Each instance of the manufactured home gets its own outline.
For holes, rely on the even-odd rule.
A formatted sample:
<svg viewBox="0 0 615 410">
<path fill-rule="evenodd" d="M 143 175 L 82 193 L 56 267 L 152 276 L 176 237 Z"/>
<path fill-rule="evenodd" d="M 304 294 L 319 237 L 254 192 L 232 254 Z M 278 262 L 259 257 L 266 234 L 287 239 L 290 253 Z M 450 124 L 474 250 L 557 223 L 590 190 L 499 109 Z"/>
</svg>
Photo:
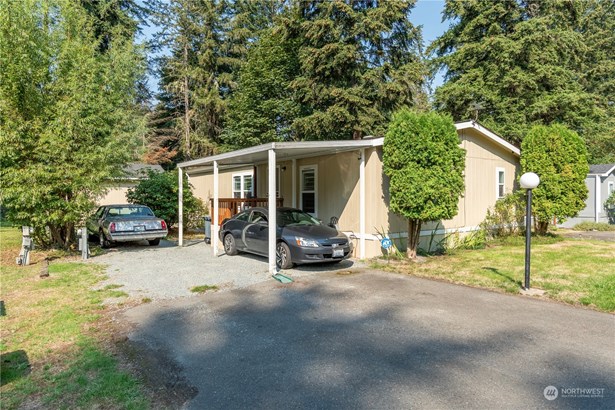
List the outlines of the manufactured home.
<svg viewBox="0 0 615 410">
<path fill-rule="evenodd" d="M 104 195 L 99 198 L 97 202 L 100 205 L 122 204 L 127 203 L 126 195 L 129 189 L 133 188 L 142 180 L 147 179 L 150 171 L 157 172 L 164 172 L 163 168 L 159 165 L 153 165 L 141 163 L 131 163 L 123 168 L 123 176 L 109 181 L 106 185 L 107 190 Z"/>
<path fill-rule="evenodd" d="M 615 190 L 615 163 L 611 164 L 604 164 L 590 165 L 590 169 L 585 181 L 586 186 L 588 190 L 588 195 L 585 201 L 587 206 L 574 217 L 565 221 L 560 226 L 568 228 L 573 227 L 577 224 L 583 222 L 592 222 L 613 223 L 605 206 L 605 203 L 608 198 Z"/>
<path fill-rule="evenodd" d="M 381 241 L 383 235 L 394 239 L 400 248 L 404 249 L 404 239 L 407 235 L 407 221 L 389 210 L 389 180 L 383 173 L 382 149 L 384 138 L 369 138 L 358 140 L 330 141 L 275 142 L 180 163 L 180 184 L 184 183 L 184 172 L 195 195 L 209 204 L 213 222 L 212 236 L 213 252 L 218 252 L 217 228 L 223 219 L 231 216 L 247 206 L 266 206 L 270 205 L 297 207 L 317 217 L 325 223 L 333 222 L 354 241 L 354 257 L 367 258 L 382 254 Z M 512 192 L 519 166 L 520 150 L 474 120 L 456 124 L 461 147 L 466 151 L 465 180 L 465 193 L 459 201 L 458 214 L 453 219 L 426 224 L 422 229 L 422 247 L 434 234 L 441 235 L 450 232 L 468 232 L 476 230 L 498 198 Z M 270 254 L 270 269 L 275 269 L 273 256 Z"/>
</svg>

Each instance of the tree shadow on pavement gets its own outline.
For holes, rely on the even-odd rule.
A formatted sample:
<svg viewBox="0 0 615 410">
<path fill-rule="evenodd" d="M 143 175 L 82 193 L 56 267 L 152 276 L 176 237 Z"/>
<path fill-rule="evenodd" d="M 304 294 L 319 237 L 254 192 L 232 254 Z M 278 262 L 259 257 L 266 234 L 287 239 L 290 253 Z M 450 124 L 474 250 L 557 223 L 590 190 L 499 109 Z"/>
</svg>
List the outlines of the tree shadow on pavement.
<svg viewBox="0 0 615 410">
<path fill-rule="evenodd" d="M 539 330 L 526 328 L 520 323 L 501 324 L 490 329 L 476 329 L 471 318 L 463 322 L 429 304 L 438 296 L 430 293 L 401 293 L 395 281 L 357 291 L 356 275 L 330 278 L 328 284 L 335 280 L 335 286 L 313 282 L 244 289 L 194 298 L 180 306 L 162 306 L 146 317 L 129 337 L 137 343 L 144 343 L 156 350 L 165 349 L 183 369 L 183 375 L 199 392 L 185 407 L 194 409 L 287 408 L 349 409 L 366 408 L 480 408 L 520 407 L 548 408 L 552 403 L 544 398 L 543 391 L 549 385 L 560 387 L 597 387 L 606 389 L 604 398 L 570 398 L 557 401 L 557 408 L 613 408 L 615 380 L 593 354 L 574 354 L 577 344 L 565 351 L 549 350 L 549 336 Z"/>
</svg>

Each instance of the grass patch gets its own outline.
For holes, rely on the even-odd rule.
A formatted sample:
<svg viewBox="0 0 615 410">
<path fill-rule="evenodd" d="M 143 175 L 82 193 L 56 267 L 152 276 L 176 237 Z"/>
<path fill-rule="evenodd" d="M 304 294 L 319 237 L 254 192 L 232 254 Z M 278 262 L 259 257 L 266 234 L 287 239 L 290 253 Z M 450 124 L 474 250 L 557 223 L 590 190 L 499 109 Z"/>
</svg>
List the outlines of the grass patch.
<svg viewBox="0 0 615 410">
<path fill-rule="evenodd" d="M 201 286 L 196 286 L 191 288 L 190 291 L 194 293 L 204 293 L 208 291 L 215 291 L 219 290 L 218 286 L 214 285 L 199 285 Z"/>
<path fill-rule="evenodd" d="M 615 312 L 615 243 L 585 240 L 570 240 L 554 236 L 533 240 L 532 244 L 531 287 L 545 290 L 548 298 L 575 305 L 580 305 L 607 312 Z M 429 257 L 422 263 L 403 261 L 389 263 L 378 260 L 372 261 L 372 267 L 422 277 L 439 279 L 455 283 L 512 293 L 518 293 L 524 279 L 524 239 L 520 237 L 501 240 L 481 250 L 457 250 L 448 255 Z"/>
<path fill-rule="evenodd" d="M 615 231 L 615 225 L 602 222 L 582 222 L 576 225 L 571 229 L 578 231 Z"/>
<path fill-rule="evenodd" d="M 54 259 L 49 266 L 49 278 L 39 278 L 40 262 L 47 254 L 35 250 L 32 254 L 32 265 L 21 267 L 15 265 L 14 258 L 19 252 L 21 241 L 20 231 L 13 228 L 0 228 L 0 254 L 3 262 L 0 267 L 1 293 L 7 315 L 0 318 L 1 387 L 2 409 L 29 408 L 149 408 L 149 402 L 136 379 L 120 369 L 117 361 L 107 346 L 107 338 L 111 333 L 104 318 L 105 308 L 100 304 L 105 298 L 125 296 L 115 284 L 98 290 L 92 288 L 105 279 L 102 267 L 95 265 L 70 262 L 65 258 Z"/>
</svg>

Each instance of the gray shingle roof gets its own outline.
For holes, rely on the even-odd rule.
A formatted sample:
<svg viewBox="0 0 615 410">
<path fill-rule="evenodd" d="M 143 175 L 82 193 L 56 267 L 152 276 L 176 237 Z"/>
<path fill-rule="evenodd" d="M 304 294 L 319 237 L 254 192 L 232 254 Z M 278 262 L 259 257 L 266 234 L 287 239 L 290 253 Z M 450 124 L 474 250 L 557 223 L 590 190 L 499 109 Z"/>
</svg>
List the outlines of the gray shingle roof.
<svg viewBox="0 0 615 410">
<path fill-rule="evenodd" d="M 589 168 L 590 166 L 589 174 L 596 175 L 602 175 L 611 172 L 615 169 L 615 163 L 611 163 L 613 164 L 602 164 L 590 165 Z"/>
<path fill-rule="evenodd" d="M 133 179 L 143 179 L 147 177 L 149 171 L 160 172 L 164 172 L 164 169 L 159 165 L 153 165 L 142 163 L 131 163 L 126 165 L 123 169 L 126 178 Z"/>
</svg>

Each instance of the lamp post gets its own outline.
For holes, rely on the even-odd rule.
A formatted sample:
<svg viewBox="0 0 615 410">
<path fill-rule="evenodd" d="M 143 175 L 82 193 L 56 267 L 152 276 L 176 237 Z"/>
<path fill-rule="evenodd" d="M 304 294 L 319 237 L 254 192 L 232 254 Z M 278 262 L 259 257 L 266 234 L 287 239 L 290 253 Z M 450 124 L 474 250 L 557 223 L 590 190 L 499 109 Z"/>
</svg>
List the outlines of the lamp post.
<svg viewBox="0 0 615 410">
<path fill-rule="evenodd" d="M 526 291 L 530 289 L 530 257 L 531 235 L 531 212 L 532 190 L 538 186 L 540 181 L 539 177 L 535 173 L 529 172 L 523 174 L 520 179 L 520 187 L 527 190 L 526 217 L 526 237 L 525 260 L 525 281 L 524 288 Z"/>
</svg>

